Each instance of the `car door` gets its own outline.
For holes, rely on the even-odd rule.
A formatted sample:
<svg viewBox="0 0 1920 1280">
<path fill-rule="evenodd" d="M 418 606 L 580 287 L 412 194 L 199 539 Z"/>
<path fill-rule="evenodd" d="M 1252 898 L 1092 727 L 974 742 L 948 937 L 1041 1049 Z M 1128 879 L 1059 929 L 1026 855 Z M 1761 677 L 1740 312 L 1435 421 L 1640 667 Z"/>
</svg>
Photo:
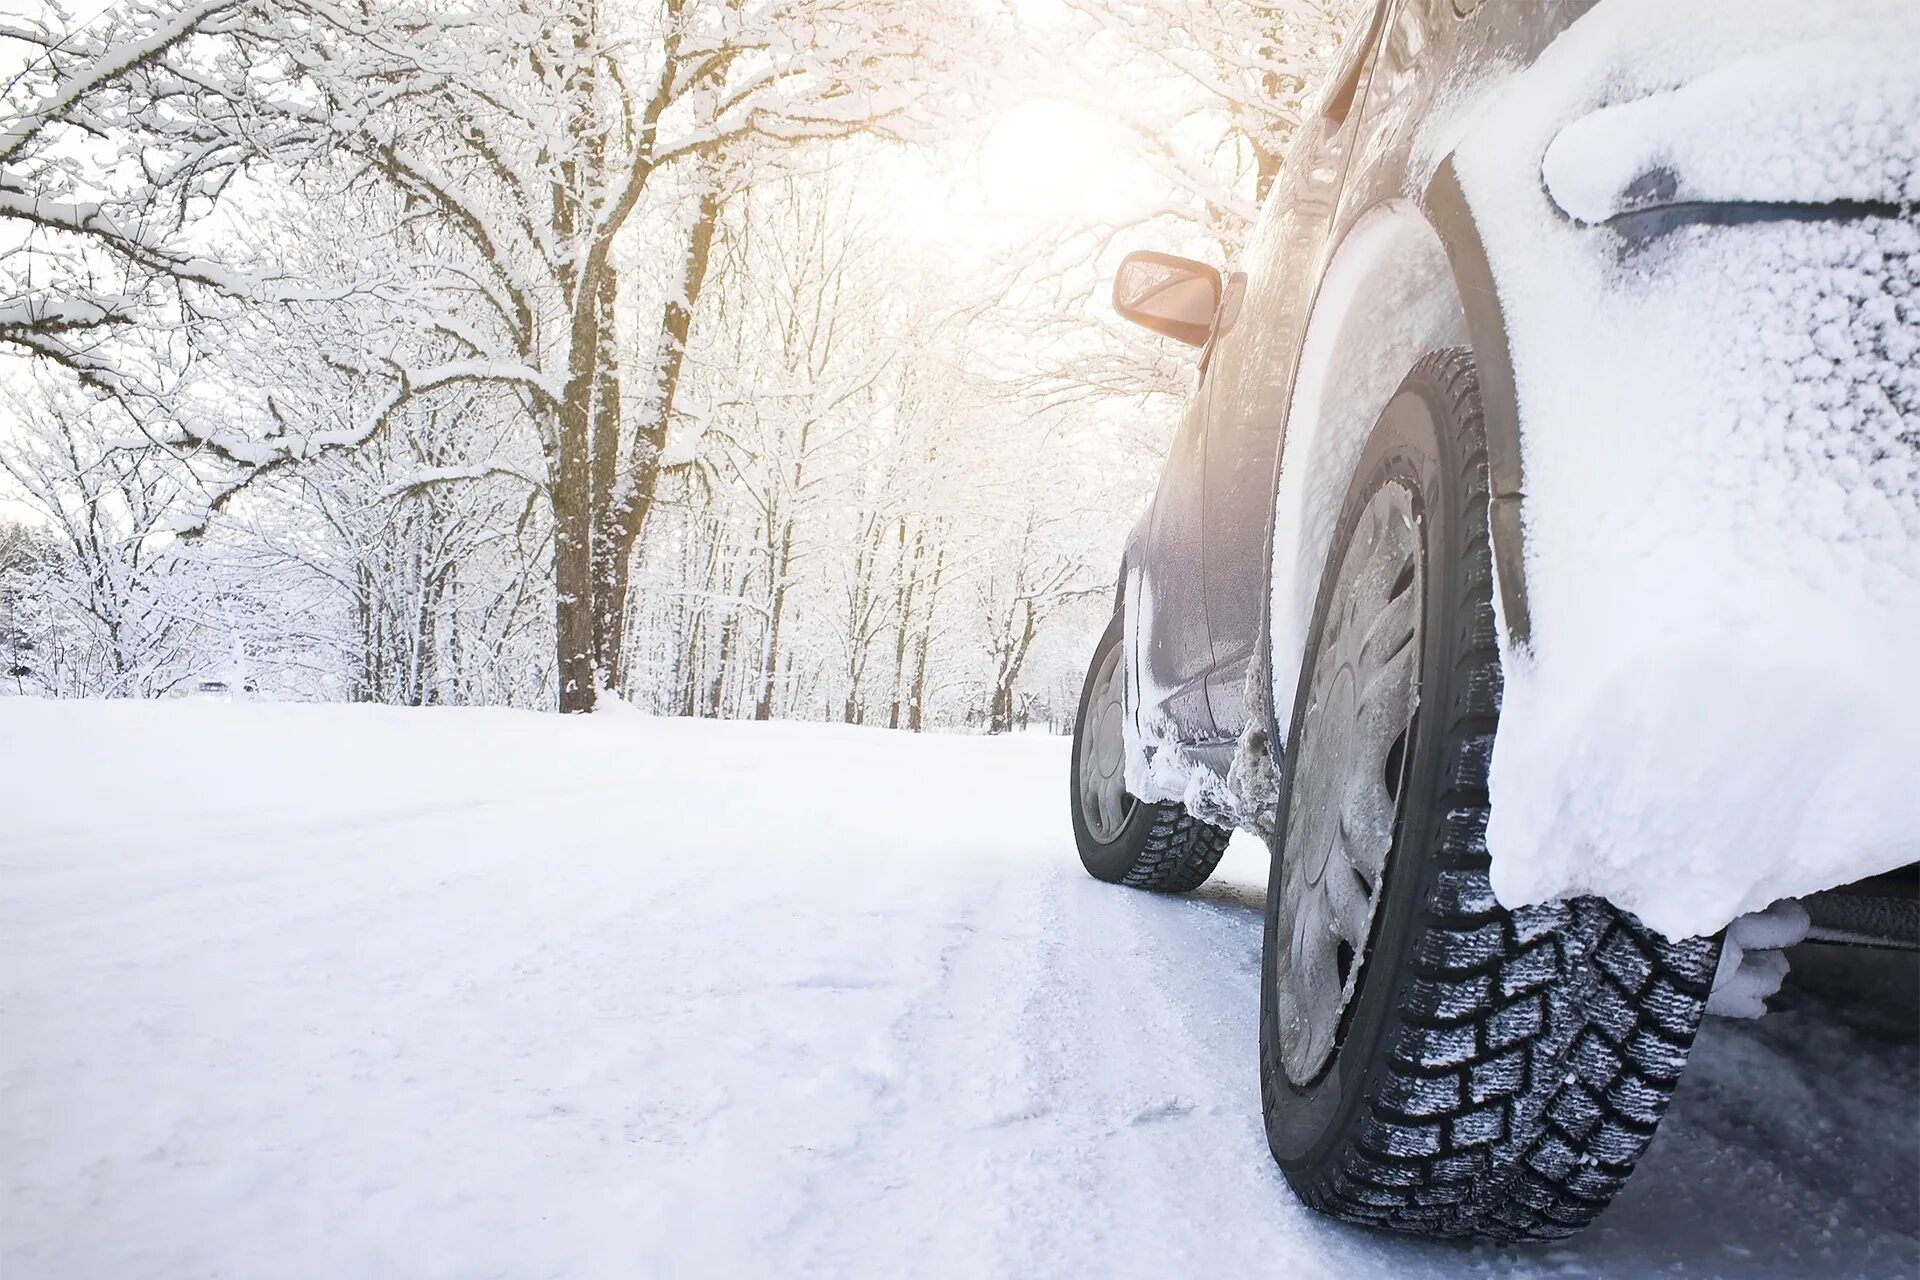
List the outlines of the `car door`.
<svg viewBox="0 0 1920 1280">
<path fill-rule="evenodd" d="M 1148 743 L 1209 741 L 1219 737 L 1207 701 L 1207 678 L 1214 661 L 1203 586 L 1206 412 L 1204 386 L 1181 418 L 1154 497 L 1134 597 L 1128 600 L 1129 623 L 1137 640 L 1139 728 Z"/>
<path fill-rule="evenodd" d="M 1336 75 L 1306 122 L 1243 256 L 1246 275 L 1231 277 L 1210 362 L 1207 430 L 1202 464 L 1205 488 L 1202 585 L 1212 654 L 1207 687 L 1210 714 L 1221 736 L 1236 736 L 1248 720 L 1247 677 L 1255 658 L 1266 592 L 1266 543 L 1272 516 L 1276 467 L 1298 349 L 1323 264 L 1368 82 L 1391 0 L 1378 0 L 1347 43 Z"/>
</svg>

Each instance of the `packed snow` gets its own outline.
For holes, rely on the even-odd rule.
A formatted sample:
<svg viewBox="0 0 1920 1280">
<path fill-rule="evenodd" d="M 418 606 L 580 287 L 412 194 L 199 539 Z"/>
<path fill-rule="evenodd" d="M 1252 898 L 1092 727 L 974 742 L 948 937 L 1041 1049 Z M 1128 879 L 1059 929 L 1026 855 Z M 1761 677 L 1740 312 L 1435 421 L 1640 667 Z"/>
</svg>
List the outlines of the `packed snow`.
<svg viewBox="0 0 1920 1280">
<path fill-rule="evenodd" d="M 215 702 L 57 703 L 13 699 L 0 713 L 0 1272 L 10 1280 L 202 1276 L 1457 1276 L 1896 1276 L 1920 1267 L 1914 1203 L 1919 1075 L 1910 962 L 1864 994 L 1795 986 L 1819 968 L 1797 962 L 1777 1012 L 1756 1023 L 1710 1023 L 1675 1107 L 1637 1179 L 1596 1229 L 1562 1246 L 1523 1253 L 1378 1237 L 1313 1216 L 1293 1201 L 1264 1149 L 1254 1063 L 1264 850 L 1242 837 L 1212 885 L 1180 899 L 1094 883 L 1077 866 L 1066 815 L 1066 743 L 1058 738 L 913 736 L 845 727 Z"/>
<path fill-rule="evenodd" d="M 1891 42 L 1883 28 L 1872 40 L 1818 40 L 1740 57 L 1679 87 L 1607 106 L 1569 124 L 1556 136 L 1543 158 L 1543 175 L 1555 204 L 1581 221 L 1598 222 L 1640 205 L 1661 201 L 1730 200 L 1784 202 L 1860 201 L 1920 204 L 1920 69 L 1912 43 L 1895 26 Z M 1661 177 L 1662 191 L 1635 188 L 1651 176 Z"/>
<path fill-rule="evenodd" d="M 1601 0 L 1538 58 L 1445 127 L 1501 296 L 1519 394 L 1530 637 L 1505 643 L 1506 694 L 1490 782 L 1494 888 L 1509 905 L 1587 891 L 1609 896 L 1672 935 L 1711 932 L 1745 911 L 1920 860 L 1920 662 L 1920 221 L 1907 217 L 1676 228 L 1644 245 L 1581 221 L 1649 200 L 1912 199 L 1920 140 L 1920 11 L 1907 0 L 1721 0 L 1676 6 L 1657 0 Z M 1763 96 L 1763 116 L 1741 118 Z"/>
</svg>

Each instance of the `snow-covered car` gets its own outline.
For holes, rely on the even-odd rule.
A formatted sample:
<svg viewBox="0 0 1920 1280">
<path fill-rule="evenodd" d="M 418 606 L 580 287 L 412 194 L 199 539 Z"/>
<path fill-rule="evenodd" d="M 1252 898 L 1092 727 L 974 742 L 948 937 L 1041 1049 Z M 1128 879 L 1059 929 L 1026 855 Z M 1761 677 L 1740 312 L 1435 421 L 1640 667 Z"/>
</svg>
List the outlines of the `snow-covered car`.
<svg viewBox="0 0 1920 1280">
<path fill-rule="evenodd" d="M 1114 284 L 1120 314 L 1199 349 L 1200 380 L 1146 514 L 1126 544 L 1114 616 L 1090 665 L 1076 730 L 1070 809 L 1082 860 L 1097 878 L 1165 892 L 1197 888 L 1237 827 L 1262 834 L 1273 852 L 1265 930 L 1259 1063 L 1269 1146 L 1295 1191 L 1311 1206 L 1356 1222 L 1421 1233 L 1537 1240 L 1573 1233 L 1606 1207 L 1648 1147 L 1711 1000 L 1750 1014 L 1800 938 L 1915 947 L 1915 863 L 1920 861 L 1920 64 L 1920 7 L 1906 0 L 1381 1 L 1357 30 L 1296 142 L 1236 272 L 1152 252 L 1130 255 Z"/>
</svg>

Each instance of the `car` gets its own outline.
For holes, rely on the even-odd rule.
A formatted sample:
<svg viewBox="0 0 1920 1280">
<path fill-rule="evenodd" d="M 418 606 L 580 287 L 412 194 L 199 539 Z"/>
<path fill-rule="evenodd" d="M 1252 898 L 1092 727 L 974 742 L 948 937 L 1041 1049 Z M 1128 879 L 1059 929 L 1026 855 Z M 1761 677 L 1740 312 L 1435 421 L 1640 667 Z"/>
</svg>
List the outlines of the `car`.
<svg viewBox="0 0 1920 1280">
<path fill-rule="evenodd" d="M 1316 1210 L 1381 1229 L 1522 1241 L 1565 1237 L 1592 1222 L 1627 1181 L 1667 1109 L 1709 1002 L 1762 1005 L 1740 976 L 1780 974 L 1783 948 L 1802 939 L 1917 946 L 1913 625 L 1920 621 L 1920 233 L 1920 37 L 1910 5 L 1383 0 L 1368 7 L 1301 128 L 1235 271 L 1149 250 L 1127 255 L 1113 284 L 1117 313 L 1197 352 L 1197 383 L 1145 514 L 1124 546 L 1113 616 L 1090 661 L 1074 733 L 1069 809 L 1081 861 L 1097 879 L 1167 893 L 1198 888 L 1239 828 L 1271 849 L 1261 980 L 1259 1071 L 1268 1146 L 1295 1193 Z"/>
</svg>

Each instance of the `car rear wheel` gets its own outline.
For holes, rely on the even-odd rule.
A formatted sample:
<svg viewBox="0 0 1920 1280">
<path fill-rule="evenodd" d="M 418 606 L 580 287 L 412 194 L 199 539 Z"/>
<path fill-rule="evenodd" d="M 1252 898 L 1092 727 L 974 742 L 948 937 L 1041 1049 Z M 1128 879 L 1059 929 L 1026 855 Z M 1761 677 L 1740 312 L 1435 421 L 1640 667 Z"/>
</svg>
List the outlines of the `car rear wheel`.
<svg viewBox="0 0 1920 1280">
<path fill-rule="evenodd" d="M 1116 614 L 1099 642 L 1087 674 L 1075 727 L 1070 792 L 1073 830 L 1083 865 L 1097 879 L 1160 892 L 1187 892 L 1204 883 L 1220 861 L 1232 833 L 1190 816 L 1179 804 L 1141 802 L 1125 791 L 1123 725 L 1126 712 L 1121 617 Z"/>
<path fill-rule="evenodd" d="M 1365 449 L 1335 530 L 1297 689 L 1276 825 L 1264 944 L 1260 1041 L 1263 1103 L 1270 1148 L 1293 1188 L 1309 1205 L 1349 1221 L 1424 1234 L 1521 1240 L 1565 1237 L 1591 1221 L 1617 1192 L 1646 1148 L 1687 1057 L 1708 992 L 1717 948 L 1706 938 L 1671 942 L 1600 899 L 1505 910 L 1488 883 L 1486 782 L 1501 694 L 1487 522 L 1488 481 L 1477 385 L 1470 355 L 1456 349 L 1422 359 L 1383 413 Z"/>
</svg>

